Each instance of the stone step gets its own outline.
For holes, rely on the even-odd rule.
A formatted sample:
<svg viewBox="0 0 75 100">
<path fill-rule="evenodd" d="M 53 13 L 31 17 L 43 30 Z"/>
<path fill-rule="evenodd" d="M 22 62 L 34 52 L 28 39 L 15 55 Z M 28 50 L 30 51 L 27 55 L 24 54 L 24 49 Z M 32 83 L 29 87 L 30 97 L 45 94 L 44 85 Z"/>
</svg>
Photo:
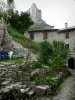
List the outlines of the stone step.
<svg viewBox="0 0 75 100">
<path fill-rule="evenodd" d="M 28 93 L 28 98 L 32 98 L 34 96 L 35 92 L 34 90 L 30 90 Z"/>
<path fill-rule="evenodd" d="M 36 95 L 43 96 L 48 92 L 46 91 L 50 88 L 49 87 L 48 85 L 44 85 L 42 86 L 40 85 L 35 87 L 35 91 Z"/>
</svg>

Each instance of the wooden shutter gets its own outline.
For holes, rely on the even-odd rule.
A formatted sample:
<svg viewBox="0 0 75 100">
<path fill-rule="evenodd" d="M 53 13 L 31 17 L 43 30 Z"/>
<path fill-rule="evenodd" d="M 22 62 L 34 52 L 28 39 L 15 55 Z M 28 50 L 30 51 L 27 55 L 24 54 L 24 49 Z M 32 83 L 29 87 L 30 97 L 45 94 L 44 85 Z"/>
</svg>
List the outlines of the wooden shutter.
<svg viewBox="0 0 75 100">
<path fill-rule="evenodd" d="M 45 31 L 43 31 L 43 38 L 44 40 L 47 39 L 47 32 Z"/>
<path fill-rule="evenodd" d="M 69 37 L 69 33 L 66 33 L 66 39 L 70 38 Z"/>
</svg>

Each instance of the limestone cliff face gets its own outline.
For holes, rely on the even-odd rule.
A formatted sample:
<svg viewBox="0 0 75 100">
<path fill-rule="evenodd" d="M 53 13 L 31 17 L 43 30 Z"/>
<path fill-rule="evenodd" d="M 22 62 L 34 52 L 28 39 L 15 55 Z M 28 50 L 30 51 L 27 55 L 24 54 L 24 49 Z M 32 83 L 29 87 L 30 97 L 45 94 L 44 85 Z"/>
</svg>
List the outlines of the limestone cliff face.
<svg viewBox="0 0 75 100">
<path fill-rule="evenodd" d="M 6 25 L 4 21 L 2 20 L 0 20 L 0 51 L 3 50 L 9 52 L 9 51 L 13 51 L 15 55 L 19 52 L 22 52 L 25 58 L 28 54 L 28 49 L 23 47 L 22 45 L 14 41 L 10 35 L 8 33 Z M 34 59 L 35 55 L 35 53 L 34 55 L 31 51 L 30 54 L 31 59 L 33 57 Z"/>
</svg>

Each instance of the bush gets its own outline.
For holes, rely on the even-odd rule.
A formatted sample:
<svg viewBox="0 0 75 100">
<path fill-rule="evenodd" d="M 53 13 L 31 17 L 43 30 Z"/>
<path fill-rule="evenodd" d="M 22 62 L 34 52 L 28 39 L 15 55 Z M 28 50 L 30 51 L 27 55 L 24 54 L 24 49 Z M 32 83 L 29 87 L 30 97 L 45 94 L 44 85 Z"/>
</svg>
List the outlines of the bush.
<svg viewBox="0 0 75 100">
<path fill-rule="evenodd" d="M 60 41 L 53 41 L 53 47 L 52 60 L 51 66 L 54 68 L 63 68 L 64 67 L 69 56 L 69 49 L 67 48 L 65 48 L 65 46 L 64 42 Z"/>
<path fill-rule="evenodd" d="M 42 65 L 39 61 L 35 61 L 34 63 L 33 61 L 32 68 L 41 68 L 42 66 Z"/>
<path fill-rule="evenodd" d="M 52 44 L 51 44 L 46 41 L 40 43 L 40 48 L 39 59 L 41 63 L 45 64 L 49 64 L 49 60 L 51 57 L 53 50 Z"/>
<path fill-rule="evenodd" d="M 39 83 L 43 84 L 42 83 L 46 84 L 50 84 L 51 85 L 55 83 L 54 79 L 51 79 L 56 76 L 57 76 L 58 73 L 54 72 L 51 73 L 51 74 L 47 76 L 39 77 L 35 79 L 36 84 L 41 84 Z"/>
<path fill-rule="evenodd" d="M 50 43 L 46 41 L 42 42 L 40 44 L 39 60 L 42 64 L 50 66 L 54 68 L 64 68 L 64 67 L 69 56 L 69 49 L 65 47 L 65 46 L 64 42 L 60 41 L 54 41 L 51 43 Z"/>
</svg>

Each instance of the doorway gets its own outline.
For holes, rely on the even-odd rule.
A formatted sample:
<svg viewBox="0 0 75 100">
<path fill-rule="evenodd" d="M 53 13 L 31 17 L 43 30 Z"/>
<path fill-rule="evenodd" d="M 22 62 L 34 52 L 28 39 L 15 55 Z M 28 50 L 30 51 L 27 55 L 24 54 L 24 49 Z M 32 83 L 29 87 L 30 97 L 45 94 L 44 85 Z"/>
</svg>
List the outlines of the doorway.
<svg viewBox="0 0 75 100">
<path fill-rule="evenodd" d="M 68 61 L 68 68 L 73 69 L 74 69 L 74 59 L 72 58 L 71 57 Z"/>
</svg>

